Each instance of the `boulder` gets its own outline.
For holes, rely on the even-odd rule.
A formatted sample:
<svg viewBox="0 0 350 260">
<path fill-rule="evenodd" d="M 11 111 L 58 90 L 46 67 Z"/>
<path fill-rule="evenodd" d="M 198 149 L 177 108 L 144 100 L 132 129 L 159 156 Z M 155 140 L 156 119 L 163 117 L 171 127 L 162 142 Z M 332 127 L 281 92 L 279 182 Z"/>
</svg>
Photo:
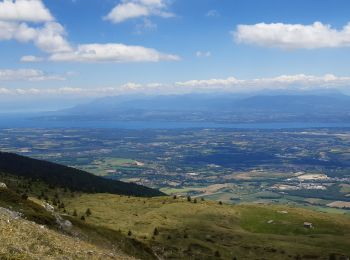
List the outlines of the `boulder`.
<svg viewBox="0 0 350 260">
<path fill-rule="evenodd" d="M 45 203 L 44 201 L 43 206 L 47 211 L 52 212 L 54 211 L 54 207 L 48 203 Z"/>
<path fill-rule="evenodd" d="M 71 229 L 72 227 L 72 223 L 70 221 L 66 220 L 64 220 L 61 224 L 62 229 L 67 231 Z"/>
<path fill-rule="evenodd" d="M 0 189 L 7 189 L 7 185 L 4 183 L 0 182 Z"/>
</svg>

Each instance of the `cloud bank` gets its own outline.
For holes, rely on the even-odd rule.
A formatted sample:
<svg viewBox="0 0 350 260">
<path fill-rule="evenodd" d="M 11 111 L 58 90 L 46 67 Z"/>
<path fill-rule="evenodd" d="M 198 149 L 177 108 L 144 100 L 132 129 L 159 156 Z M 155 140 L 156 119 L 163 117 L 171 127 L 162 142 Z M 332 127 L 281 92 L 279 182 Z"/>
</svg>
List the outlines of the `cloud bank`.
<svg viewBox="0 0 350 260">
<path fill-rule="evenodd" d="M 236 42 L 241 43 L 256 45 L 264 47 L 280 48 L 285 49 L 308 49 L 327 48 L 350 47 L 350 23 L 346 24 L 341 30 L 334 29 L 330 25 L 319 22 L 316 22 L 310 25 L 296 24 L 272 23 L 269 24 L 265 23 L 260 23 L 252 25 L 238 25 L 236 30 L 233 35 Z"/>
<path fill-rule="evenodd" d="M 115 95 L 134 94 L 147 94 L 154 95 L 165 94 L 210 93 L 246 93 L 267 90 L 272 90 L 305 91 L 322 89 L 341 90 L 348 90 L 350 87 L 350 77 L 339 77 L 332 74 L 328 74 L 321 76 L 317 76 L 301 74 L 295 75 L 284 75 L 268 78 L 244 79 L 238 79 L 234 77 L 230 77 L 223 79 L 192 80 L 168 84 L 156 83 L 142 84 L 131 82 L 119 86 L 95 88 L 68 87 L 56 88 L 46 88 L 42 89 L 36 88 L 25 89 L 23 88 L 19 89 L 3 88 L 0 89 L 0 94 L 5 95 L 64 95 L 83 97 L 98 97 Z"/>
</svg>

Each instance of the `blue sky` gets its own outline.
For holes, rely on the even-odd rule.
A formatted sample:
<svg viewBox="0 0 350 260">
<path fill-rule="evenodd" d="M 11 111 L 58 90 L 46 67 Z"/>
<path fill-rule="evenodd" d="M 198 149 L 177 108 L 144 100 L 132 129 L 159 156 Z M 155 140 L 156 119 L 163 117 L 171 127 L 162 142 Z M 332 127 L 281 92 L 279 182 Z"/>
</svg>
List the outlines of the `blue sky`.
<svg viewBox="0 0 350 260">
<path fill-rule="evenodd" d="M 179 0 L 42 0 L 0 0 L 0 96 L 20 100 L 19 96 L 30 96 L 62 94 L 89 97 L 117 94 L 130 91 L 156 93 L 161 92 L 221 90 L 266 88 L 283 86 L 332 87 L 345 89 L 350 82 L 348 69 L 350 64 L 350 26 L 346 27 L 350 20 L 350 1 L 346 0 Z M 25 4 L 34 8 L 23 8 Z"/>
</svg>

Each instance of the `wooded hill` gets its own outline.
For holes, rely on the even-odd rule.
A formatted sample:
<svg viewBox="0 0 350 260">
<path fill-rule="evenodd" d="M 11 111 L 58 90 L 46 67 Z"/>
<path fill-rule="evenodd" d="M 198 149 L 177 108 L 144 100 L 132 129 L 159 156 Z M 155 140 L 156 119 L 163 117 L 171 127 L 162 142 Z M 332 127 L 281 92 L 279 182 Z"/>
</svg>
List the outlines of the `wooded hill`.
<svg viewBox="0 0 350 260">
<path fill-rule="evenodd" d="M 11 153 L 0 152 L 0 172 L 9 173 L 16 176 L 42 181 L 52 186 L 57 187 L 66 188 L 72 191 L 77 191 L 89 193 L 107 193 L 145 197 L 161 196 L 165 194 L 157 190 L 132 183 L 127 183 L 115 180 L 106 179 L 89 173 L 84 171 L 54 163 L 30 158 Z"/>
</svg>

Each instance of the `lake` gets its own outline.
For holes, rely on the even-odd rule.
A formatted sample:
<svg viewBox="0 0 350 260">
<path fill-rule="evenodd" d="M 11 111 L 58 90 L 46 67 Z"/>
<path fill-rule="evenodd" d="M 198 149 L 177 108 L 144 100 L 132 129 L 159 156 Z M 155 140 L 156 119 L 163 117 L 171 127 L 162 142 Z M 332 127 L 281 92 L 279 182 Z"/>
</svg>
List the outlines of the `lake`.
<svg viewBox="0 0 350 260">
<path fill-rule="evenodd" d="M 176 122 L 154 121 L 104 121 L 100 120 L 87 121 L 81 120 L 77 121 L 69 120 L 44 120 L 32 119 L 26 116 L 8 115 L 0 115 L 0 128 L 83 128 L 130 129 L 168 129 L 201 128 L 210 128 L 255 129 L 292 129 L 315 128 L 350 128 L 350 123 L 323 123 L 301 122 L 279 123 L 243 123 L 223 124 L 207 122 Z"/>
</svg>

